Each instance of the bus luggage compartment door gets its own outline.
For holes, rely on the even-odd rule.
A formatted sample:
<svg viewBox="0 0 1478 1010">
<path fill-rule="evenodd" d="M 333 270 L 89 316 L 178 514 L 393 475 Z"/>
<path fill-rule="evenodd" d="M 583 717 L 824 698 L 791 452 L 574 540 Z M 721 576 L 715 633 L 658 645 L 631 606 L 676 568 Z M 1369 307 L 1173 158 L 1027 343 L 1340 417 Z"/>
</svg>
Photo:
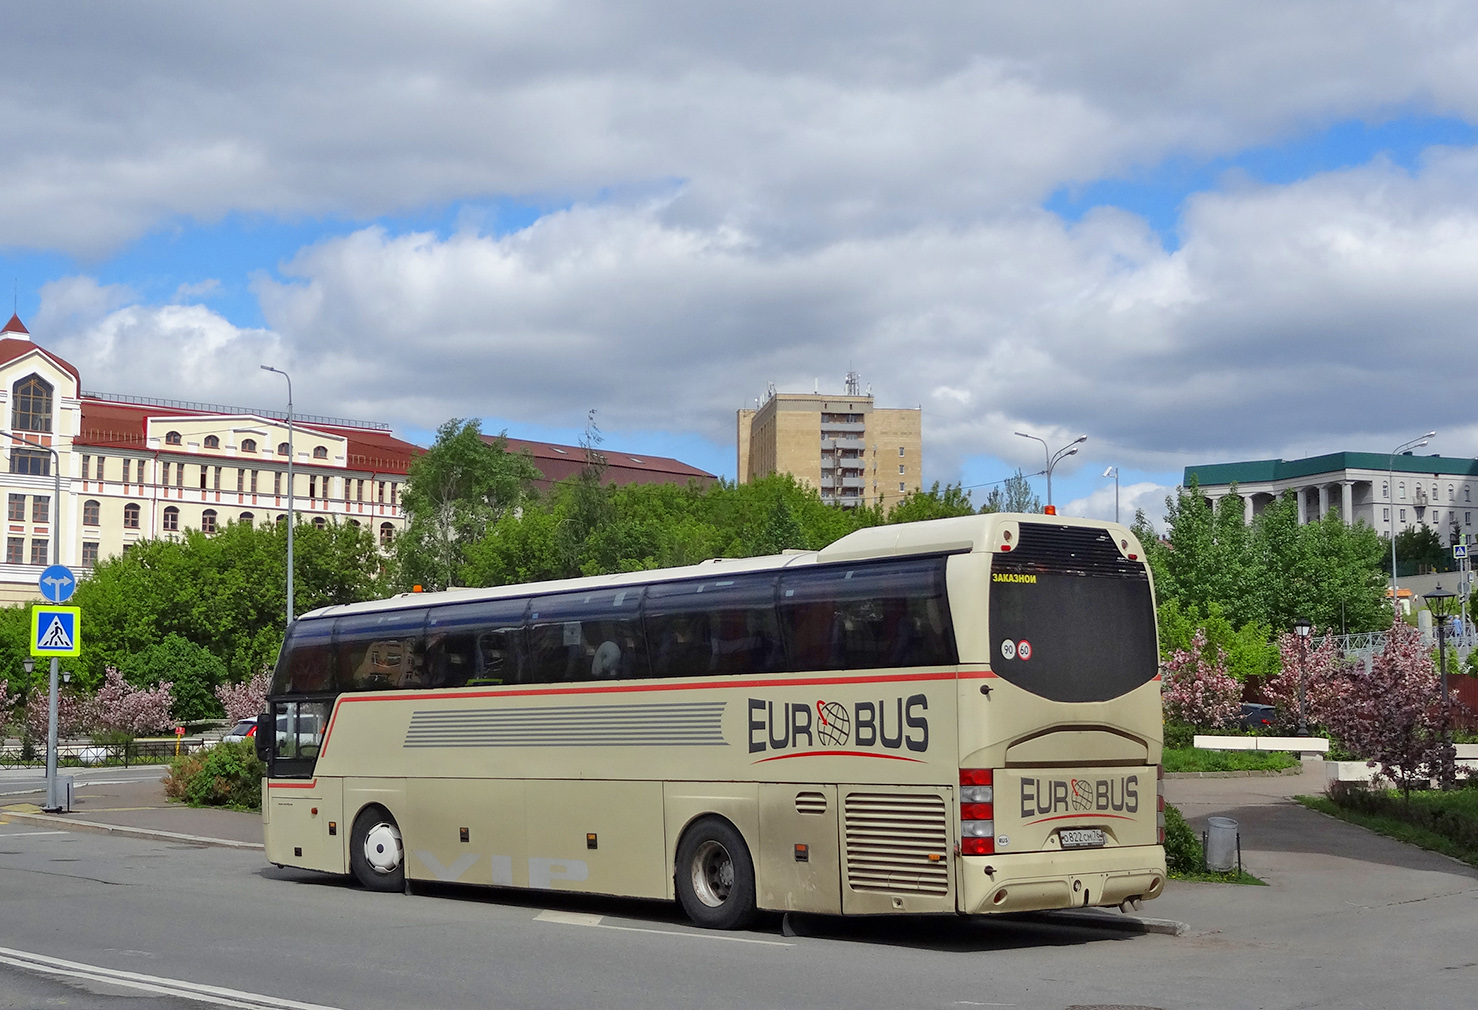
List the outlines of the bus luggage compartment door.
<svg viewBox="0 0 1478 1010">
<path fill-rule="evenodd" d="M 319 778 L 309 783 L 285 782 L 269 783 L 268 794 L 263 798 L 264 812 L 270 804 L 270 829 L 265 833 L 271 849 L 265 853 L 270 862 L 338 874 L 347 872 L 342 838 L 336 836 L 342 831 L 342 783 L 340 779 Z M 330 822 L 335 825 L 335 837 L 329 834 Z"/>
<path fill-rule="evenodd" d="M 828 785 L 760 784 L 759 789 L 760 823 L 758 861 L 758 906 L 767 909 L 837 914 L 841 912 L 837 787 Z"/>
<path fill-rule="evenodd" d="M 953 790 L 939 787 L 893 787 L 874 785 L 845 785 L 838 787 L 842 798 L 843 880 L 843 911 L 849 914 L 874 914 L 954 911 L 953 853 L 955 840 Z"/>
</svg>

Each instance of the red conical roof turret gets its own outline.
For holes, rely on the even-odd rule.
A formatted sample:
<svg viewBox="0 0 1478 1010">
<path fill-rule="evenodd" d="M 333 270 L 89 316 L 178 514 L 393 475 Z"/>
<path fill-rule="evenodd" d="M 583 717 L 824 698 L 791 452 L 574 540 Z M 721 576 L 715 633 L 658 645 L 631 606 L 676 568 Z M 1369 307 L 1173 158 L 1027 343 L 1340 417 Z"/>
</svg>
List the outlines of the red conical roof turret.
<svg viewBox="0 0 1478 1010">
<path fill-rule="evenodd" d="M 13 314 L 0 333 L 13 333 L 24 334 L 29 336 L 29 332 L 19 318 L 17 314 Z"/>
</svg>

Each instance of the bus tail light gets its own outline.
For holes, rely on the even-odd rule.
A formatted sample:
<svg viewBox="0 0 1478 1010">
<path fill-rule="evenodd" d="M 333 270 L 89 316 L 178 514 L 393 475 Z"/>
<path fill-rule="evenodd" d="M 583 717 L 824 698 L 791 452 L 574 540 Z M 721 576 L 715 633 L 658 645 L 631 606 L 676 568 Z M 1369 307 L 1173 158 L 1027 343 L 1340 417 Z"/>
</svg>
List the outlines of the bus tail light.
<svg viewBox="0 0 1478 1010">
<path fill-rule="evenodd" d="M 1157 766 L 1157 832 L 1158 844 L 1163 846 L 1165 842 L 1165 816 L 1164 811 L 1165 807 L 1164 792 L 1164 771 L 1163 764 Z"/>
<path fill-rule="evenodd" d="M 994 853 L 993 790 L 993 774 L 991 769 L 960 769 L 959 777 L 960 789 L 961 855 L 989 855 Z"/>
</svg>

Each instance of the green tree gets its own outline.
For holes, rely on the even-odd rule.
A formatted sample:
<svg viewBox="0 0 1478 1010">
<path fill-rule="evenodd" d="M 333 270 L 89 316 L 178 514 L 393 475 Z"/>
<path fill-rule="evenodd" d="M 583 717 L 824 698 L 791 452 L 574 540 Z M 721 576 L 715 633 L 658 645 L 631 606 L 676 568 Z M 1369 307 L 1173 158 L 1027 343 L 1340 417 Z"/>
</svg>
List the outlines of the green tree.
<svg viewBox="0 0 1478 1010">
<path fill-rule="evenodd" d="M 934 482 L 929 491 L 914 491 L 907 494 L 905 498 L 888 511 L 886 519 L 887 523 L 902 523 L 975 514 L 970 492 L 955 484 L 946 485 L 942 490 L 938 482 Z"/>
<path fill-rule="evenodd" d="M 1009 512 L 1030 513 L 1038 513 L 1042 511 L 1042 504 L 1039 497 L 1033 492 L 1031 484 L 1019 468 L 1014 475 L 1003 482 L 1000 487 L 992 488 L 980 510 L 983 513 Z"/>
<path fill-rule="evenodd" d="M 399 581 L 404 589 L 418 583 L 432 589 L 453 586 L 467 561 L 467 547 L 480 541 L 500 517 L 526 500 L 533 482 L 542 476 L 528 456 L 507 453 L 506 438 L 501 436 L 491 444 L 483 439 L 478 420 L 451 419 L 439 427 L 435 445 L 412 461 L 400 501 L 407 516 L 407 528 L 395 539 Z"/>
<path fill-rule="evenodd" d="M 1434 527 L 1419 524 L 1402 530 L 1396 537 L 1395 548 L 1398 568 L 1406 572 L 1427 572 L 1436 571 L 1448 566 L 1449 556 L 1447 549 L 1443 544 L 1440 535 Z M 1389 539 L 1386 543 L 1386 556 L 1389 557 Z"/>
<path fill-rule="evenodd" d="M 214 693 L 215 687 L 227 680 L 227 669 L 224 662 L 204 647 L 191 642 L 177 634 L 169 633 L 161 640 L 124 659 L 119 669 L 127 681 L 136 687 L 151 687 L 162 682 L 172 682 L 172 713 L 175 719 L 185 723 L 224 717 L 224 711 Z"/>
</svg>

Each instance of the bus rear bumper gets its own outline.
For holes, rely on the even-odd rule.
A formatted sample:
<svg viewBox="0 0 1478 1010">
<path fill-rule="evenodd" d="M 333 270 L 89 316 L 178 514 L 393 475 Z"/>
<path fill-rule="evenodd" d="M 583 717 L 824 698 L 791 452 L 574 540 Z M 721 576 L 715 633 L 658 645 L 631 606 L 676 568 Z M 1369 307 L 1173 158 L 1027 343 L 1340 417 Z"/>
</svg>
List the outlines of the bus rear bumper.
<svg viewBox="0 0 1478 1010">
<path fill-rule="evenodd" d="M 1066 852 L 1017 853 L 991 856 L 960 857 L 959 884 L 959 911 L 968 915 L 1092 906 L 1116 906 L 1130 898 L 1152 899 L 1162 894 L 1167 874 L 1164 850 L 1159 846 L 1133 846 Z"/>
</svg>

